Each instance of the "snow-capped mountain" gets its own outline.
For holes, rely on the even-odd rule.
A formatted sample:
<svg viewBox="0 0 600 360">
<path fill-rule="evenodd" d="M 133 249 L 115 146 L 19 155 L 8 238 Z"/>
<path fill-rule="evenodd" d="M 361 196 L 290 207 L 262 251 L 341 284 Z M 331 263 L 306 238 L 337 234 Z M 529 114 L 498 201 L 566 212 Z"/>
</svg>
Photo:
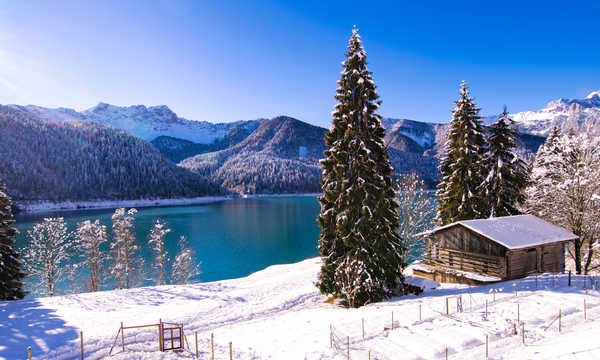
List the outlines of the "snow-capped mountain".
<svg viewBox="0 0 600 360">
<path fill-rule="evenodd" d="M 585 99 L 565 99 L 561 98 L 550 102 L 543 109 L 536 111 L 527 111 L 510 115 L 516 123 L 518 128 L 521 132 L 543 136 L 547 136 L 554 125 L 558 126 L 564 131 L 571 129 L 589 131 L 594 131 L 600 134 L 600 91 L 591 92 Z"/>
<path fill-rule="evenodd" d="M 250 128 L 250 132 L 257 128 L 260 120 L 238 121 L 227 123 L 213 123 L 205 121 L 195 121 L 179 117 L 168 107 L 164 105 L 147 107 L 143 105 L 138 105 L 123 107 L 101 103 L 87 110 L 80 112 L 67 108 L 58 108 L 54 109 L 31 105 L 24 106 L 14 105 L 9 106 L 30 113 L 44 119 L 64 121 L 71 120 L 89 120 L 112 126 L 149 141 L 161 136 L 167 136 L 202 144 L 210 144 L 225 137 L 232 128 L 241 126 Z"/>
</svg>

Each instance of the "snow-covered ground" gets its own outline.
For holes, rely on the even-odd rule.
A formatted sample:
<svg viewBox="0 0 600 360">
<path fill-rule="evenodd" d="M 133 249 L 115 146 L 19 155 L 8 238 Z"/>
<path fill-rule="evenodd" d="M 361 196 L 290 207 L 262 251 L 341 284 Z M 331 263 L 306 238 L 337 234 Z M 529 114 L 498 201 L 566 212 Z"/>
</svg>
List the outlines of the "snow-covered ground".
<svg viewBox="0 0 600 360">
<path fill-rule="evenodd" d="M 444 358 L 447 347 L 450 359 L 484 358 L 486 335 L 489 341 L 488 351 L 490 359 L 600 359 L 600 350 L 597 340 L 600 335 L 600 297 L 597 290 L 590 290 L 590 278 L 583 289 L 585 277 L 573 277 L 573 287 L 567 287 L 567 275 L 544 276 L 534 277 L 482 287 L 445 284 L 435 289 L 429 289 L 419 296 L 410 295 L 356 309 L 346 309 L 325 302 L 326 298 L 318 293 L 313 284 L 320 268 L 320 259 L 314 258 L 294 264 L 273 266 L 244 278 L 182 286 L 165 286 L 111 291 L 0 303 L 0 358 L 11 359 L 26 359 L 27 347 L 31 346 L 34 359 L 79 359 L 79 333 L 83 332 L 86 359 L 106 358 L 122 321 L 125 326 L 156 323 L 160 320 L 183 323 L 191 351 L 179 354 L 158 352 L 156 328 L 125 331 L 126 352 L 121 352 L 119 337 L 113 355 L 114 359 L 172 359 L 195 358 L 194 331 L 198 334 L 200 358 L 210 359 L 210 333 L 214 334 L 216 359 L 228 359 L 228 343 L 232 343 L 233 359 L 346 359 L 349 343 L 350 359 L 368 359 L 371 350 L 371 359 L 423 359 Z M 521 328 L 513 335 L 518 315 L 525 325 L 525 345 L 522 344 Z M 462 312 L 457 312 L 457 300 L 462 297 Z M 557 330 L 559 309 L 561 313 L 561 333 Z M 428 288 L 437 283 L 421 280 Z M 585 322 L 583 310 L 584 299 L 587 305 Z M 446 302 L 451 314 L 446 316 Z"/>
</svg>

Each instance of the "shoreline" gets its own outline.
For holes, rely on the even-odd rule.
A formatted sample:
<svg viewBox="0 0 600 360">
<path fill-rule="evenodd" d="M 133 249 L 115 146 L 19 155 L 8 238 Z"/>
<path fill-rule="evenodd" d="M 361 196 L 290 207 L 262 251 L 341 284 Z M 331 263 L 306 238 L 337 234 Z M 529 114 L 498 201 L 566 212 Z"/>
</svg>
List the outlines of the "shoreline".
<svg viewBox="0 0 600 360">
<path fill-rule="evenodd" d="M 33 214 L 57 211 L 80 210 L 87 210 L 106 209 L 124 207 L 137 207 L 142 208 L 168 206 L 195 205 L 212 203 L 240 198 L 284 197 L 299 196 L 307 196 L 305 197 L 319 196 L 319 193 L 291 193 L 289 194 L 253 194 L 239 195 L 213 196 L 186 198 L 148 199 L 126 200 L 109 200 L 87 201 L 65 201 L 61 202 L 43 201 L 28 201 L 24 202 L 16 201 L 14 203 L 18 209 L 18 213 L 23 214 Z"/>
</svg>

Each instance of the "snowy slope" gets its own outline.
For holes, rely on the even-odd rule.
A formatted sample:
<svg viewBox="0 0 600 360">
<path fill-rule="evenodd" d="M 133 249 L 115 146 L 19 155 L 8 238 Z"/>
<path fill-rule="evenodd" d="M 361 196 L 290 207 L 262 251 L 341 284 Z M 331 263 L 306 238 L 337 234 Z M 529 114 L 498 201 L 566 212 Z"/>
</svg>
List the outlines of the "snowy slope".
<svg viewBox="0 0 600 360">
<path fill-rule="evenodd" d="M 578 352 L 578 359 L 599 357 L 600 350 L 594 341 L 600 334 L 600 298 L 597 290 L 583 290 L 584 277 L 573 277 L 573 287 L 568 287 L 566 275 L 555 277 L 547 275 L 481 287 L 468 287 L 460 285 L 445 285 L 418 296 L 411 295 L 357 309 L 346 309 L 325 303 L 313 285 L 320 267 L 320 259 L 310 259 L 294 264 L 273 266 L 244 278 L 195 285 L 151 287 L 0 303 L 0 358 L 11 359 L 25 358 L 27 345 L 31 347 L 35 359 L 79 359 L 79 332 L 83 331 L 86 359 L 98 359 L 106 357 L 122 320 L 126 326 L 156 323 L 160 317 L 163 321 L 182 322 L 193 352 L 194 332 L 198 332 L 200 359 L 209 358 L 210 334 L 214 334 L 217 359 L 228 358 L 228 343 L 232 342 L 234 359 L 345 359 L 349 344 L 351 359 L 367 359 L 371 350 L 371 359 L 426 359 L 443 358 L 447 347 L 451 359 L 484 358 L 486 333 L 490 339 L 489 349 L 490 359 L 575 358 L 561 355 Z M 156 328 L 125 332 L 126 352 L 117 347 L 115 359 L 170 359 L 195 358 L 191 352 L 180 354 L 157 352 Z M 520 320 L 525 322 L 526 345 L 521 344 L 521 334 L 513 335 L 518 303 Z M 555 319 L 560 308 L 562 312 L 560 335 Z M 457 299 L 462 296 L 463 312 L 456 312 Z M 587 321 L 583 320 L 583 300 L 587 303 Z M 447 297 L 451 315 L 444 315 Z M 383 330 L 391 327 L 392 312 L 394 317 L 394 330 Z M 485 311 L 486 299 L 488 303 L 487 317 Z M 362 330 L 363 319 L 365 332 L 363 339 Z"/>
</svg>

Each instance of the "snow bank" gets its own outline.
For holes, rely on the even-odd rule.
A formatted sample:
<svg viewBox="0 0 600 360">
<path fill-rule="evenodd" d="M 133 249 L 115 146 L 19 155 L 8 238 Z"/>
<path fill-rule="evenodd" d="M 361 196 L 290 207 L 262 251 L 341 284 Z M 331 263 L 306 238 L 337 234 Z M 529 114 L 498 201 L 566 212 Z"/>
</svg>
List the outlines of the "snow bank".
<svg viewBox="0 0 600 360">
<path fill-rule="evenodd" d="M 600 295 L 590 288 L 596 279 L 573 276 L 573 287 L 567 287 L 567 275 L 547 275 L 479 287 L 451 284 L 440 284 L 407 276 L 410 283 L 425 284 L 426 291 L 420 296 L 411 295 L 365 306 L 359 309 L 346 309 L 325 303 L 326 298 L 317 291 L 314 285 L 321 263 L 317 257 L 293 264 L 272 266 L 244 278 L 179 286 L 160 286 L 82 294 L 0 303 L 0 358 L 9 359 L 25 358 L 27 346 L 31 346 L 34 359 L 79 359 L 79 332 L 83 331 L 86 359 L 104 359 L 114 341 L 121 322 L 127 325 L 155 324 L 159 320 L 183 323 L 192 351 L 179 354 L 157 352 L 156 328 L 125 332 L 126 352 L 117 347 L 115 359 L 194 359 L 194 332 L 198 333 L 200 358 L 209 358 L 210 334 L 214 335 L 217 359 L 228 358 L 228 345 L 231 341 L 235 359 L 345 359 L 349 339 L 352 359 L 367 359 L 370 350 L 373 359 L 413 359 L 427 359 L 443 357 L 447 348 L 451 359 L 483 358 L 486 334 L 489 338 L 490 359 L 520 359 L 547 358 L 569 352 L 591 353 L 589 348 L 598 347 L 591 342 L 600 334 Z M 521 337 L 513 334 L 517 316 L 526 326 L 526 346 L 521 345 Z M 556 318 L 562 309 L 562 333 L 558 334 Z M 583 301 L 587 304 L 587 322 L 583 321 Z M 344 350 L 339 352 L 331 348 L 332 338 L 334 347 Z M 459 300 L 462 304 L 462 312 L 458 310 Z"/>
</svg>

